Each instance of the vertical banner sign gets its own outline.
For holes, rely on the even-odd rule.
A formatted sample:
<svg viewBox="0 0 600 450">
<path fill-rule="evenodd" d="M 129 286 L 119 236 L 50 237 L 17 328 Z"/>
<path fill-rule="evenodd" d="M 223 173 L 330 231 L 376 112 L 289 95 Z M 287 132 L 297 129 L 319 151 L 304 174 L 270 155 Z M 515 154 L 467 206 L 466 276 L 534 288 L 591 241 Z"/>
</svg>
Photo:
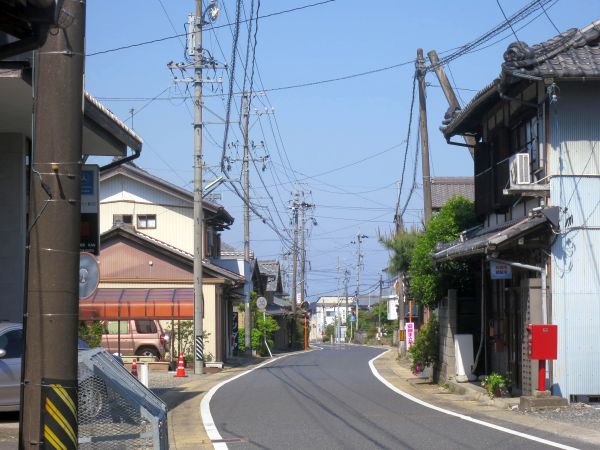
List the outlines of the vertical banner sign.
<svg viewBox="0 0 600 450">
<path fill-rule="evenodd" d="M 196 335 L 195 338 L 195 357 L 196 361 L 203 361 L 203 339 L 201 335 Z"/>
<path fill-rule="evenodd" d="M 411 347 L 414 342 L 415 336 L 414 322 L 409 322 L 405 324 L 406 334 L 406 345 L 407 351 Z"/>
<path fill-rule="evenodd" d="M 100 251 L 99 244 L 100 240 L 99 235 L 99 169 L 97 165 L 83 165 L 81 173 L 81 207 L 80 211 L 81 215 L 80 224 L 80 252 L 88 252 L 98 256 Z"/>
<path fill-rule="evenodd" d="M 238 355 L 238 341 L 239 325 L 238 312 L 233 312 L 232 319 L 232 345 L 231 345 L 233 357 Z"/>
</svg>

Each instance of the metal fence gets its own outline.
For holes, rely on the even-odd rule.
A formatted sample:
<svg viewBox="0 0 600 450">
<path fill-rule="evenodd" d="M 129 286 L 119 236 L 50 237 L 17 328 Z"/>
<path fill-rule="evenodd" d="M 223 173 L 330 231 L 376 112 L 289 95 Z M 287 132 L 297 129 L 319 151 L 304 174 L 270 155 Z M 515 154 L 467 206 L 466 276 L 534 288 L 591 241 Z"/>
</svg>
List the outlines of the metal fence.
<svg viewBox="0 0 600 450">
<path fill-rule="evenodd" d="M 78 399 L 79 449 L 85 450 L 124 449 L 168 449 L 167 411 L 166 405 L 156 396 L 135 379 L 112 355 L 101 349 L 79 350 L 78 372 L 79 384 Z"/>
</svg>

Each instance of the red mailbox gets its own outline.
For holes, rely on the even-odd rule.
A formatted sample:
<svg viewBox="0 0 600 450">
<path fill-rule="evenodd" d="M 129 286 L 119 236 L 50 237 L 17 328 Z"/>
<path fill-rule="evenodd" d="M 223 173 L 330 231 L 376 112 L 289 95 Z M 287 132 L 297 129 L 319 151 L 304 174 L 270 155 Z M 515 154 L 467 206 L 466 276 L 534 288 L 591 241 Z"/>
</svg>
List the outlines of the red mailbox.
<svg viewBox="0 0 600 450">
<path fill-rule="evenodd" d="M 529 359 L 538 360 L 557 360 L 557 325 L 543 324 L 530 324 L 528 327 L 528 349 Z"/>
</svg>

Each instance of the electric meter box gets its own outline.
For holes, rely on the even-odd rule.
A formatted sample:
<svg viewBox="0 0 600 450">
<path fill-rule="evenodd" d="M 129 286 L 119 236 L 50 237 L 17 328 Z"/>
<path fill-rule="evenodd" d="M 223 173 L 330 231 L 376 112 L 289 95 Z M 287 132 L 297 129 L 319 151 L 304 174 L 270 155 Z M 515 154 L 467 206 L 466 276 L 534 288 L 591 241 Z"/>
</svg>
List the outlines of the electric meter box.
<svg viewBox="0 0 600 450">
<path fill-rule="evenodd" d="M 557 360 L 557 325 L 545 324 L 530 324 L 527 329 L 528 331 L 528 347 L 529 359 L 536 360 Z"/>
</svg>

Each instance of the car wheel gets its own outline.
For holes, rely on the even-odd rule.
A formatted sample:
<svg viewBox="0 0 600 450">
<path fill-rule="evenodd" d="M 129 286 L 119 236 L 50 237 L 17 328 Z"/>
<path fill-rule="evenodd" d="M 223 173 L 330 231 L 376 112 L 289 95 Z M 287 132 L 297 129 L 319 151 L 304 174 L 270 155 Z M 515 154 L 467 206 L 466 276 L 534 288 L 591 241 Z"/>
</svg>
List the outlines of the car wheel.
<svg viewBox="0 0 600 450">
<path fill-rule="evenodd" d="M 160 359 L 160 354 L 158 350 L 156 348 L 152 347 L 141 347 L 136 351 L 136 355 L 138 356 L 151 357 L 155 357 L 156 359 Z"/>
</svg>

